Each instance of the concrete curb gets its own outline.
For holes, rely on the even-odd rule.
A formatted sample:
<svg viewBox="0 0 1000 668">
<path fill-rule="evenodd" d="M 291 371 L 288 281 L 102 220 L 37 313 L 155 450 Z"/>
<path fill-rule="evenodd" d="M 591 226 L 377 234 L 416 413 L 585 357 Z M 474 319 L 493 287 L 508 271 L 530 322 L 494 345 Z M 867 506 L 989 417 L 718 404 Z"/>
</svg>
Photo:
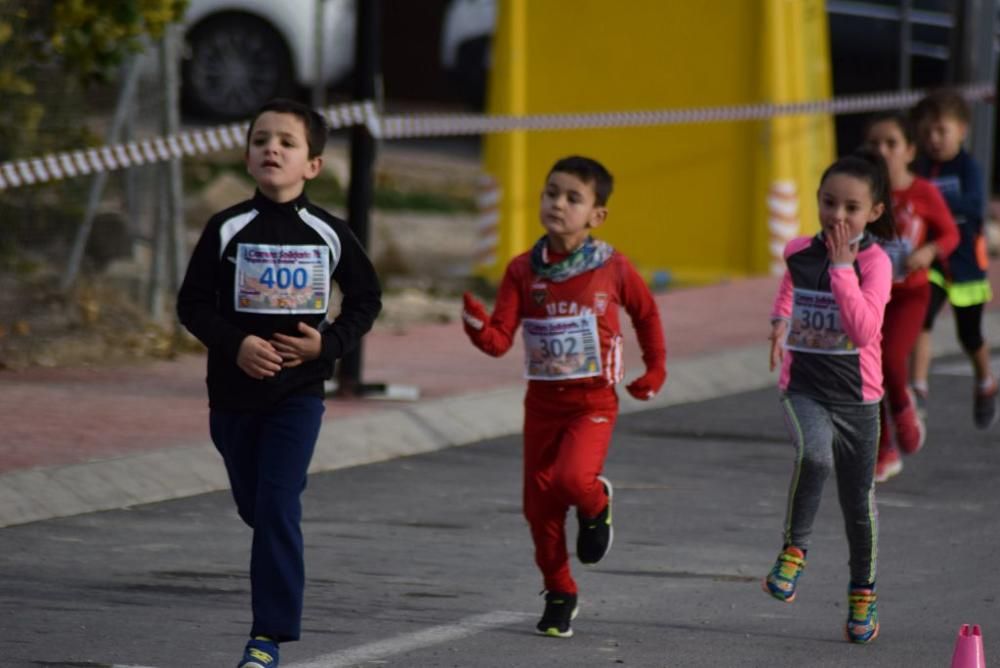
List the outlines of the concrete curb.
<svg viewBox="0 0 1000 668">
<path fill-rule="evenodd" d="M 67 466 L 24 470 L 0 475 L 0 527 L 161 501 L 228 489 L 226 473 L 207 436 L 204 442 L 152 452 Z M 493 390 L 421 402 L 325 423 L 320 435 L 310 472 L 328 471 L 393 459 L 517 433 L 521 430 L 523 383 Z M 768 345 L 762 344 L 701 356 L 670 361 L 667 388 L 651 401 L 640 402 L 621 391 L 621 413 L 628 413 L 699 401 L 775 385 L 777 377 L 767 369 Z M 944 322 L 935 330 L 934 349 L 938 356 L 960 352 L 951 328 Z M 1000 312 L 987 312 L 983 325 L 988 333 L 1000 330 Z"/>
<path fill-rule="evenodd" d="M 0 475 L 0 527 L 166 500 L 228 489 L 227 473 L 207 436 L 204 442 L 128 456 L 57 467 L 30 469 Z M 320 435 L 310 470 L 313 474 L 428 452 L 519 432 L 522 425 L 523 383 L 493 390 L 416 403 L 326 422 Z M 762 386 L 774 381 L 760 361 L 766 359 L 766 349 L 757 347 L 701 358 L 671 362 L 669 389 L 651 402 L 640 402 L 623 395 L 622 412 L 630 412 L 703 399 Z"/>
</svg>

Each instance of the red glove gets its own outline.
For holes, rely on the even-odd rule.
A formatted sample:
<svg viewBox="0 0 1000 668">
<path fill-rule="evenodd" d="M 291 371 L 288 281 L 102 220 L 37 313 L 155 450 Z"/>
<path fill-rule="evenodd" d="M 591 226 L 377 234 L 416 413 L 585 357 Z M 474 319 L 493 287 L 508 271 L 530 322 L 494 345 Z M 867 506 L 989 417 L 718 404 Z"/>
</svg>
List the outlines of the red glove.
<svg viewBox="0 0 1000 668">
<path fill-rule="evenodd" d="M 467 333 L 471 336 L 478 336 L 484 329 L 489 320 L 489 315 L 482 304 L 477 300 L 468 292 L 463 293 L 463 306 L 462 317 L 464 326 Z"/>
<path fill-rule="evenodd" d="M 627 391 L 634 397 L 641 400 L 648 400 L 654 397 L 657 392 L 662 388 L 666 378 L 666 371 L 661 367 L 648 370 L 644 375 L 638 378 L 626 387 Z"/>
</svg>

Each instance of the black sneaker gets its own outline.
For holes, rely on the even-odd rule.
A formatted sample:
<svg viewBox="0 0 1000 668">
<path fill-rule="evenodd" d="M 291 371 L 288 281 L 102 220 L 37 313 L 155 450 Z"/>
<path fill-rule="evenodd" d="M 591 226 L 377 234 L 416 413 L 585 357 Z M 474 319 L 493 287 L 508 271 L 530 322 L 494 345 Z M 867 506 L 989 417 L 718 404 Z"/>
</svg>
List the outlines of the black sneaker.
<svg viewBox="0 0 1000 668">
<path fill-rule="evenodd" d="M 545 597 L 546 605 L 542 617 L 536 627 L 538 633 L 548 636 L 564 638 L 568 638 L 572 636 L 571 620 L 575 618 L 578 612 L 577 595 L 560 592 L 546 592 Z"/>
<path fill-rule="evenodd" d="M 987 429 L 993 425 L 997 419 L 997 412 L 998 390 L 1000 390 L 1000 385 L 995 379 L 991 388 L 986 390 L 978 389 L 975 394 L 974 407 L 974 422 L 976 427 L 980 429 Z"/>
<path fill-rule="evenodd" d="M 577 513 L 579 528 L 577 539 L 577 556 L 582 564 L 591 565 L 598 563 L 609 551 L 613 542 L 612 509 L 613 488 L 609 480 L 602 476 L 598 476 L 598 480 L 603 484 L 607 497 L 607 504 L 604 510 L 594 518 L 586 518 Z"/>
</svg>

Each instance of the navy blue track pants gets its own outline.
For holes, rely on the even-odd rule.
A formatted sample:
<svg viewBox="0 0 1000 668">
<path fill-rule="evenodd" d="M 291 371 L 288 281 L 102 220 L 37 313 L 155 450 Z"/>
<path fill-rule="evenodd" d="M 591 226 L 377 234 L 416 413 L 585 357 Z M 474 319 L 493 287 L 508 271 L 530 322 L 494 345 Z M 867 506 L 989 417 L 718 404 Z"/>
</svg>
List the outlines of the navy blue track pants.
<svg viewBox="0 0 1000 668">
<path fill-rule="evenodd" d="M 212 440 L 224 460 L 239 515 L 253 530 L 250 573 L 253 617 L 252 636 L 267 635 L 279 641 L 298 640 L 300 633 L 304 584 L 303 538 L 300 525 L 302 513 L 301 495 L 306 486 L 308 469 L 318 435 L 324 410 L 323 398 L 316 396 L 297 396 L 286 399 L 268 411 L 249 413 L 210 410 L 210 429 Z"/>
</svg>

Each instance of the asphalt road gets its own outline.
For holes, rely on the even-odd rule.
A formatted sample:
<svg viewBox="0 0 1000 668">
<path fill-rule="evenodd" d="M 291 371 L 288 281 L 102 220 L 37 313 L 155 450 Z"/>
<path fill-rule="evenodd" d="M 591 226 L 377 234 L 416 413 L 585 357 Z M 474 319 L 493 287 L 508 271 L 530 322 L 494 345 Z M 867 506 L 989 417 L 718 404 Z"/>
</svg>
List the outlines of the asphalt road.
<svg viewBox="0 0 1000 668">
<path fill-rule="evenodd" d="M 297 668 L 348 666 L 464 667 L 579 666 L 949 666 L 956 635 L 962 622 L 982 625 L 988 665 L 1000 662 L 998 496 L 995 492 L 1000 463 L 998 431 L 978 432 L 971 426 L 970 381 L 964 363 L 936 365 L 927 448 L 906 460 L 903 474 L 878 488 L 880 519 L 879 589 L 882 635 L 865 648 L 843 641 L 848 554 L 833 482 L 827 488 L 797 600 L 791 606 L 772 600 L 759 587 L 778 550 L 793 451 L 786 438 L 774 389 L 622 417 L 606 470 L 616 489 L 614 549 L 597 568 L 575 567 L 581 589 L 581 611 L 569 641 L 536 636 L 532 630 L 543 605 L 526 525 L 520 513 L 520 441 L 513 437 L 314 476 L 306 493 L 307 585 L 303 641 L 282 646 L 282 665 Z M 138 666 L 158 668 L 236 665 L 248 629 L 249 591 L 245 576 L 250 538 L 224 493 L 0 529 L 0 666 Z"/>
</svg>

